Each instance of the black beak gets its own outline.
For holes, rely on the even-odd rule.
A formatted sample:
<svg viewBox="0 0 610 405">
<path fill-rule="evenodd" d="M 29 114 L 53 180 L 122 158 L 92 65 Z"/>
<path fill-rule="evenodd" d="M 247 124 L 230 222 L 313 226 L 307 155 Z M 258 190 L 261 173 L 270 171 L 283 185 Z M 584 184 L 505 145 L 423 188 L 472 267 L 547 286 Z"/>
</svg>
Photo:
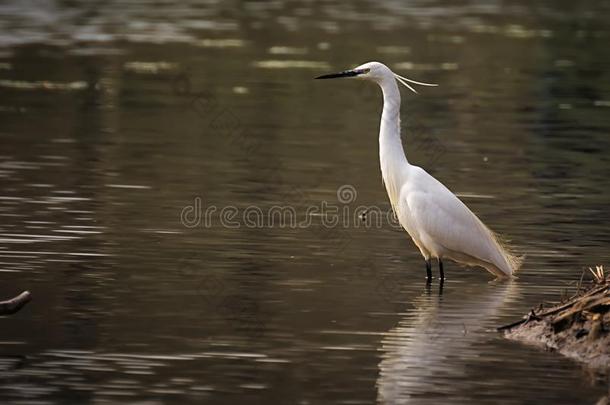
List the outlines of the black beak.
<svg viewBox="0 0 610 405">
<path fill-rule="evenodd" d="M 336 78 L 353 77 L 359 75 L 366 72 L 365 68 L 360 70 L 348 70 L 336 73 L 328 74 L 315 77 L 315 79 L 329 79 Z"/>
</svg>

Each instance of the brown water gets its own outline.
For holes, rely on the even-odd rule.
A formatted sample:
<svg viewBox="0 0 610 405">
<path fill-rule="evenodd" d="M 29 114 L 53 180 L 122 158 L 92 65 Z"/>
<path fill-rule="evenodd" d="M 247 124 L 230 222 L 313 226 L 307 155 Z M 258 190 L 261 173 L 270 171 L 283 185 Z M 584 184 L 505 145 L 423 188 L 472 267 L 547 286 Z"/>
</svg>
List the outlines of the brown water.
<svg viewBox="0 0 610 405">
<path fill-rule="evenodd" d="M 0 4 L 0 297 L 30 289 L 35 299 L 17 315 L 0 318 L 0 402 L 299 403 L 593 403 L 608 391 L 608 380 L 560 356 L 504 341 L 493 328 L 511 321 L 542 300 L 558 299 L 589 265 L 608 263 L 610 175 L 609 1 L 544 2 L 534 6 L 527 1 L 299 2 L 105 2 L 27 2 L 15 0 Z M 378 167 L 377 135 L 381 98 L 375 85 L 357 81 L 313 82 L 313 76 L 357 65 L 379 59 L 408 77 L 441 84 L 415 95 L 403 92 L 402 116 L 408 157 L 448 185 L 493 229 L 510 237 L 518 251 L 528 256 L 518 279 L 511 283 L 493 283 L 487 273 L 447 264 L 445 290 L 425 289 L 423 261 L 405 233 L 386 223 L 379 227 L 357 221 L 363 204 L 389 210 Z M 323 214 L 306 209 L 324 204 L 337 208 L 342 222 L 336 228 L 322 225 Z M 274 206 L 291 206 L 299 224 L 283 223 Z"/>
</svg>

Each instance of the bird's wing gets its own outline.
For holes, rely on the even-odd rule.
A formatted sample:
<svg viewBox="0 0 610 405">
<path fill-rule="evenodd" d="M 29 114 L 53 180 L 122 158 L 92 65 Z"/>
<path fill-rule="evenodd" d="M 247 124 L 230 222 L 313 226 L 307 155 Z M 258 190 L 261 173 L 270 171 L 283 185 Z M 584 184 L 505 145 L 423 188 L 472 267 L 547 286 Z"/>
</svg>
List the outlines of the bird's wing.
<svg viewBox="0 0 610 405">
<path fill-rule="evenodd" d="M 460 253 L 477 259 L 481 261 L 491 263 L 500 268 L 504 273 L 511 274 L 512 269 L 505 255 L 507 254 L 498 242 L 493 234 L 476 216 L 467 206 L 441 183 L 422 169 L 418 176 L 415 187 L 408 187 L 403 196 L 417 228 L 438 245 L 449 251 Z"/>
</svg>

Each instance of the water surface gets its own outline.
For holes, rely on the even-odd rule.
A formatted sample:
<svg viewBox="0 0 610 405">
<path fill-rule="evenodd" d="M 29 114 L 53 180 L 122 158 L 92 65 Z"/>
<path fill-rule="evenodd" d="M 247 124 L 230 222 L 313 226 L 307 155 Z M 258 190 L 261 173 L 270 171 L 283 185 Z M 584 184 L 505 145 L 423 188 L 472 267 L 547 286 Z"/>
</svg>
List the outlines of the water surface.
<svg viewBox="0 0 610 405">
<path fill-rule="evenodd" d="M 0 6 L 0 293 L 3 298 L 31 289 L 35 300 L 17 315 L 0 319 L 0 396 L 3 402 L 64 402 L 357 403 L 593 403 L 608 391 L 608 381 L 559 356 L 504 341 L 493 329 L 518 317 L 542 300 L 557 300 L 580 276 L 583 268 L 608 262 L 610 175 L 610 59 L 607 52 L 609 3 L 605 1 L 563 2 L 533 5 L 526 1 L 300 2 L 112 2 L 95 6 L 86 2 L 8 2 Z M 405 234 L 386 223 L 381 228 L 356 221 L 360 204 L 389 210 L 378 167 L 377 135 L 381 98 L 376 86 L 358 81 L 313 82 L 313 76 L 354 66 L 369 60 L 380 60 L 410 78 L 441 84 L 415 95 L 403 92 L 402 122 L 408 158 L 440 179 L 496 231 L 507 236 L 527 259 L 517 281 L 496 284 L 487 273 L 447 264 L 445 290 L 425 289 L 423 260 Z M 324 227 L 319 213 L 306 215 L 307 207 L 320 207 L 323 202 L 347 214 L 348 226 Z M 305 227 L 283 223 L 270 210 L 277 205 L 292 207 Z M 222 225 L 221 210 L 227 207 L 237 212 L 237 226 Z M 194 215 L 214 207 L 207 218 Z"/>
</svg>

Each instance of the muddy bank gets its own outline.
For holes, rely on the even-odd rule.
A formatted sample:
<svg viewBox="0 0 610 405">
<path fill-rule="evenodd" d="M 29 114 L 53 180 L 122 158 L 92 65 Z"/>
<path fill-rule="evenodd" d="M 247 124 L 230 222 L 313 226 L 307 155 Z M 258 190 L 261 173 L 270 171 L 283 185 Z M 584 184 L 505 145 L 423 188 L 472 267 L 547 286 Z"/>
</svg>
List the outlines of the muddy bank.
<svg viewBox="0 0 610 405">
<path fill-rule="evenodd" d="M 595 279 L 584 284 L 582 280 L 578 284 L 576 294 L 558 303 L 551 304 L 545 303 L 534 309 L 521 320 L 498 328 L 509 339 L 557 351 L 562 354 L 583 363 L 592 368 L 608 371 L 610 367 L 610 277 L 604 275 L 602 267 L 593 272 Z"/>
</svg>

